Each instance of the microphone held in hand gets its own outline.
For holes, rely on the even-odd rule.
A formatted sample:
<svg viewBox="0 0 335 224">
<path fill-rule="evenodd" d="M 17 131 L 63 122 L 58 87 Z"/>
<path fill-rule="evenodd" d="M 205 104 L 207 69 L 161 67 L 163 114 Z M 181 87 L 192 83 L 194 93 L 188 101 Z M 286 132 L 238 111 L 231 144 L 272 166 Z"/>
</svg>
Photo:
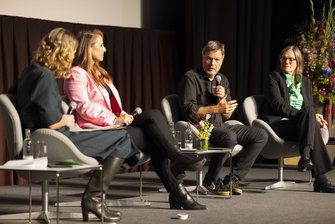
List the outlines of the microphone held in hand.
<svg viewBox="0 0 335 224">
<path fill-rule="evenodd" d="M 216 75 L 215 80 L 216 78 L 216 86 L 221 86 L 221 76 L 220 75 Z M 218 98 L 218 104 L 220 102 L 221 98 L 220 97 L 216 97 Z"/>
<path fill-rule="evenodd" d="M 72 114 L 73 112 L 76 108 L 77 104 L 73 101 L 71 101 L 68 108 L 67 114 Z"/>
<path fill-rule="evenodd" d="M 142 109 L 140 107 L 136 107 L 138 108 L 135 108 L 133 112 L 132 111 L 131 115 L 134 116 L 138 115 L 142 113 Z"/>
<path fill-rule="evenodd" d="M 215 80 L 216 78 L 216 86 L 220 86 L 221 84 L 221 76 L 220 75 L 216 75 Z"/>
</svg>

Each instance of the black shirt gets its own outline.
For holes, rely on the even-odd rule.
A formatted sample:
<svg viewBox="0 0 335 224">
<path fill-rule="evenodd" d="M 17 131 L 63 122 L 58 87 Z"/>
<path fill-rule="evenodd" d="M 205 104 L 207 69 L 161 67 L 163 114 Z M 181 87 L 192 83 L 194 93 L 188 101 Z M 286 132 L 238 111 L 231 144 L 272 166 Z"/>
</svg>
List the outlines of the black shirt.
<svg viewBox="0 0 335 224">
<path fill-rule="evenodd" d="M 197 112 L 201 106 L 205 106 L 216 105 L 218 102 L 218 98 L 219 97 L 215 96 L 213 86 L 216 86 L 216 80 L 214 77 L 213 81 L 210 81 L 207 75 L 202 68 L 200 69 L 194 69 L 187 71 L 185 75 L 181 79 L 179 87 L 179 96 L 181 107 L 182 119 L 190 122 L 194 124 L 198 123 Z M 227 101 L 231 100 L 230 91 L 230 86 L 228 80 L 226 76 L 220 73 L 216 74 L 221 76 L 221 86 L 223 86 L 227 95 Z M 211 115 L 210 122 L 217 126 L 221 126 L 225 120 L 221 114 L 215 114 Z"/>
<path fill-rule="evenodd" d="M 56 79 L 53 72 L 48 69 L 37 64 L 32 64 L 26 68 L 21 77 L 17 82 L 15 88 L 11 88 L 16 91 L 10 91 L 10 93 L 17 95 L 17 107 L 20 117 L 22 123 L 23 129 L 28 128 L 34 130 L 38 128 L 46 128 L 51 125 L 57 123 L 62 118 L 61 103 L 61 98 Z"/>
</svg>

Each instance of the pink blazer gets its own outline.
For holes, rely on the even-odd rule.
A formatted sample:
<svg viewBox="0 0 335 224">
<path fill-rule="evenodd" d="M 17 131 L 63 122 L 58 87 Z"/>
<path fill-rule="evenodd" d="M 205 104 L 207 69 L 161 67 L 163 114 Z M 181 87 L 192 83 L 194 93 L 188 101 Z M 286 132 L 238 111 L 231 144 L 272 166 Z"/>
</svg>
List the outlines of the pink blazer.
<svg viewBox="0 0 335 224">
<path fill-rule="evenodd" d="M 76 118 L 77 125 L 82 128 L 87 125 L 108 126 L 117 126 L 121 124 L 115 121 L 116 116 L 111 109 L 111 105 L 109 95 L 105 87 L 101 87 L 95 84 L 95 83 L 91 76 L 85 70 L 78 66 L 76 66 L 71 69 L 72 76 L 64 81 L 64 89 L 65 93 L 70 100 L 76 102 L 77 104 L 76 110 L 74 114 Z M 113 84 L 109 84 L 109 86 L 120 106 L 122 108 L 121 100 L 118 92 L 116 88 Z M 123 110 L 121 114 L 126 114 Z"/>
</svg>

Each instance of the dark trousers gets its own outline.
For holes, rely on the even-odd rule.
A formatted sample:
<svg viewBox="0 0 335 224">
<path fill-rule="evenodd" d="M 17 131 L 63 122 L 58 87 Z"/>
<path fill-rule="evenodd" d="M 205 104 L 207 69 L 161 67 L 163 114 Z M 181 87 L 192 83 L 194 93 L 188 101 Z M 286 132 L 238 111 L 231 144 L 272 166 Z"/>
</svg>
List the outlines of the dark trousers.
<svg viewBox="0 0 335 224">
<path fill-rule="evenodd" d="M 294 141 L 298 141 L 299 148 L 301 152 L 306 147 L 310 147 L 311 151 L 311 159 L 314 164 L 312 171 L 312 176 L 315 177 L 321 174 L 324 174 L 332 169 L 332 165 L 324 143 L 321 136 L 320 125 L 316 122 L 314 108 L 312 107 L 307 107 L 302 109 L 299 115 L 293 120 L 284 120 L 270 124 L 272 128 L 277 134 L 280 137 L 286 140 Z"/>
<path fill-rule="evenodd" d="M 126 129 L 132 137 L 135 144 L 139 149 L 150 156 L 152 165 L 154 170 L 161 180 L 164 186 L 169 193 L 171 190 L 176 188 L 179 183 L 171 172 L 168 162 L 166 151 L 166 147 L 172 146 L 177 144 L 170 131 L 167 122 L 165 118 L 160 111 L 156 110 L 151 110 L 143 113 L 139 115 L 135 116 L 134 122 Z"/>
<path fill-rule="evenodd" d="M 218 126 L 214 128 L 211 135 L 209 140 L 211 144 L 217 147 L 222 147 L 233 148 L 237 144 L 243 145 L 243 150 L 234 158 L 233 169 L 233 174 L 238 176 L 241 180 L 245 177 L 254 163 L 257 157 L 267 142 L 268 136 L 266 132 L 263 129 L 255 127 L 239 125 L 225 125 L 221 126 Z M 212 154 L 205 181 L 216 181 L 223 165 L 227 157 L 225 155 L 217 154 Z"/>
</svg>

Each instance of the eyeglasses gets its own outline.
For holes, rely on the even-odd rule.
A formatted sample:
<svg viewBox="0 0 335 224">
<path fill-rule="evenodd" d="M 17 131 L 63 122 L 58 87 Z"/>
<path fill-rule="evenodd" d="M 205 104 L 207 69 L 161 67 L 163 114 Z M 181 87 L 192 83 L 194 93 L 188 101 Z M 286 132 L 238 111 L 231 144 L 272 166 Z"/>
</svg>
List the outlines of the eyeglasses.
<svg viewBox="0 0 335 224">
<path fill-rule="evenodd" d="M 280 58 L 281 63 L 282 62 L 287 62 L 285 61 L 289 60 L 289 63 L 293 63 L 291 62 L 296 61 L 296 59 L 292 57 L 284 57 Z"/>
</svg>

